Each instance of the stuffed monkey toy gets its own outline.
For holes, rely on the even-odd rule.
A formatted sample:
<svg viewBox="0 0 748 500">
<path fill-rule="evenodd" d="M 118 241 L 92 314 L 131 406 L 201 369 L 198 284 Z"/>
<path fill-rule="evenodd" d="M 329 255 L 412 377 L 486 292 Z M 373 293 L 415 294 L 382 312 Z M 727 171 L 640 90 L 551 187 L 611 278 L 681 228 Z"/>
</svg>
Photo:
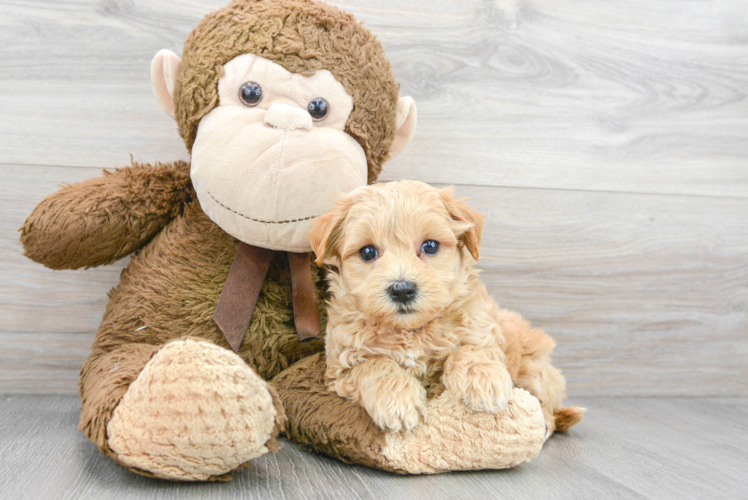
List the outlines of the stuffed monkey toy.
<svg viewBox="0 0 748 500">
<path fill-rule="evenodd" d="M 375 181 L 384 163 L 408 145 L 416 124 L 416 108 L 411 98 L 401 97 L 380 43 L 350 15 L 315 0 L 238 0 L 204 18 L 188 37 L 181 58 L 169 51 L 160 51 L 152 62 L 152 78 L 156 99 L 176 122 L 192 162 L 134 164 L 62 189 L 41 201 L 20 230 L 26 256 L 53 269 L 76 269 L 108 264 L 132 253 L 132 259 L 113 292 L 80 379 L 81 429 L 107 457 L 138 473 L 175 480 L 223 480 L 252 460 L 278 448 L 276 438 L 282 431 L 291 440 L 345 461 L 401 473 L 422 473 L 512 466 L 537 456 L 548 433 L 537 398 L 518 388 L 507 410 L 497 415 L 469 412 L 445 393 L 429 402 L 429 417 L 412 433 L 387 433 L 376 427 L 362 408 L 328 391 L 324 384 L 325 288 L 323 270 L 312 266 L 307 238 L 313 220 L 331 208 L 339 194 Z"/>
</svg>

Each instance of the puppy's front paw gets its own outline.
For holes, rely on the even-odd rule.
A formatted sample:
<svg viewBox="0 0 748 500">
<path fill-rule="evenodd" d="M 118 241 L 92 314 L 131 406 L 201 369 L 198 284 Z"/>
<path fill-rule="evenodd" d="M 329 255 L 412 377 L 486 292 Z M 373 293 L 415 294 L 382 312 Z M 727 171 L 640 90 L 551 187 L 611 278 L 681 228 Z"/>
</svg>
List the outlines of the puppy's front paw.
<svg viewBox="0 0 748 500">
<path fill-rule="evenodd" d="M 465 366 L 463 370 L 456 370 L 444 379 L 445 386 L 453 396 L 464 403 L 467 408 L 473 411 L 480 411 L 496 413 L 507 408 L 508 399 L 512 393 L 513 385 L 511 378 L 505 366 L 501 362 L 487 361 Z"/>
<path fill-rule="evenodd" d="M 427 412 L 426 408 L 427 404 L 426 390 L 416 379 L 407 375 L 396 375 L 383 377 L 373 381 L 361 393 L 361 403 L 377 426 L 386 431 L 398 432 L 402 430 L 408 431 L 414 429 L 419 423 L 421 416 L 425 419 Z"/>
</svg>

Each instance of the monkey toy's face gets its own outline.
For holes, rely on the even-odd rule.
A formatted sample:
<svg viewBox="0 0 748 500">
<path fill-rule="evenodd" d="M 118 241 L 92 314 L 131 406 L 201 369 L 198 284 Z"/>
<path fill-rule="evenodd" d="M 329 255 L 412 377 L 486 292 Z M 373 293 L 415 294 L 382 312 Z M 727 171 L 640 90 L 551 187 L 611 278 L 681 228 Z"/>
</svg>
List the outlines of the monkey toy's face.
<svg viewBox="0 0 748 500">
<path fill-rule="evenodd" d="M 290 73 L 279 65 L 252 54 L 245 54 L 235 58 L 224 66 L 225 71 L 218 84 L 220 103 L 200 121 L 192 153 L 191 177 L 202 208 L 210 218 L 230 234 L 247 243 L 265 248 L 299 252 L 308 250 L 307 236 L 313 220 L 327 211 L 338 195 L 367 184 L 367 162 L 363 148 L 343 130 L 354 104 L 351 97 L 328 70 L 320 70 L 310 77 Z"/>
<path fill-rule="evenodd" d="M 344 130 L 354 105 L 353 98 L 328 70 L 319 70 L 311 76 L 292 73 L 274 62 L 253 54 L 244 54 L 234 58 L 223 66 L 223 74 L 218 81 L 218 104 L 200 120 L 192 150 L 191 178 L 201 206 L 205 213 L 225 231 L 243 242 L 268 249 L 301 252 L 311 250 L 307 238 L 315 219 L 330 209 L 340 194 L 367 184 L 367 157 L 361 145 Z M 179 62 L 168 54 L 162 54 L 156 73 L 157 77 L 175 72 Z M 408 110 L 412 107 L 412 101 L 405 97 Z M 161 94 L 170 98 L 172 88 Z M 157 84 L 156 95 L 161 98 Z"/>
</svg>

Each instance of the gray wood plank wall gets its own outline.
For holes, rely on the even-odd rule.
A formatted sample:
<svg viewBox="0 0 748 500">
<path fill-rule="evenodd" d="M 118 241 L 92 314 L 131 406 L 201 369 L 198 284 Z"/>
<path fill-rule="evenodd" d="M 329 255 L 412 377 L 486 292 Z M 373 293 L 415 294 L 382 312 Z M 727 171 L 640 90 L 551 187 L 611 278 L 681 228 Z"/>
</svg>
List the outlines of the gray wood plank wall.
<svg viewBox="0 0 748 500">
<path fill-rule="evenodd" d="M 483 252 L 484 281 L 501 304 L 518 310 L 557 339 L 556 363 L 566 372 L 572 396 L 625 395 L 748 395 L 748 24 L 748 9 L 742 0 L 631 0 L 627 2 L 522 0 L 330 0 L 358 17 L 382 39 L 402 90 L 418 102 L 419 126 L 410 148 L 386 167 L 383 180 L 410 178 L 454 186 L 488 217 Z M 98 175 L 101 168 L 126 165 L 131 155 L 141 161 L 187 159 L 173 122 L 157 106 L 148 83 L 150 58 L 162 47 L 179 52 L 186 35 L 204 14 L 224 4 L 224 0 L 75 0 L 0 0 L 0 277 L 0 392 L 72 393 L 106 303 L 106 294 L 128 261 L 89 271 L 53 272 L 22 258 L 17 229 L 35 204 L 59 185 Z"/>
</svg>

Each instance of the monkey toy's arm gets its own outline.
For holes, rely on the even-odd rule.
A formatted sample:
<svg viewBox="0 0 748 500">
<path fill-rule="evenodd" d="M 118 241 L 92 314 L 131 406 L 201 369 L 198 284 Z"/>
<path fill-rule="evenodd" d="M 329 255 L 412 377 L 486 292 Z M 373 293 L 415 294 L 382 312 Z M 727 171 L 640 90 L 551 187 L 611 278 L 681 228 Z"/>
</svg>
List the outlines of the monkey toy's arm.
<svg viewBox="0 0 748 500">
<path fill-rule="evenodd" d="M 27 257 L 52 269 L 72 269 L 97 266 L 114 262 L 140 248 L 152 238 L 171 220 L 179 214 L 192 192 L 189 175 L 189 164 L 181 161 L 169 164 L 146 165 L 135 163 L 128 167 L 105 172 L 104 176 L 69 185 L 44 199 L 33 211 L 21 228 L 21 240 Z"/>
</svg>

